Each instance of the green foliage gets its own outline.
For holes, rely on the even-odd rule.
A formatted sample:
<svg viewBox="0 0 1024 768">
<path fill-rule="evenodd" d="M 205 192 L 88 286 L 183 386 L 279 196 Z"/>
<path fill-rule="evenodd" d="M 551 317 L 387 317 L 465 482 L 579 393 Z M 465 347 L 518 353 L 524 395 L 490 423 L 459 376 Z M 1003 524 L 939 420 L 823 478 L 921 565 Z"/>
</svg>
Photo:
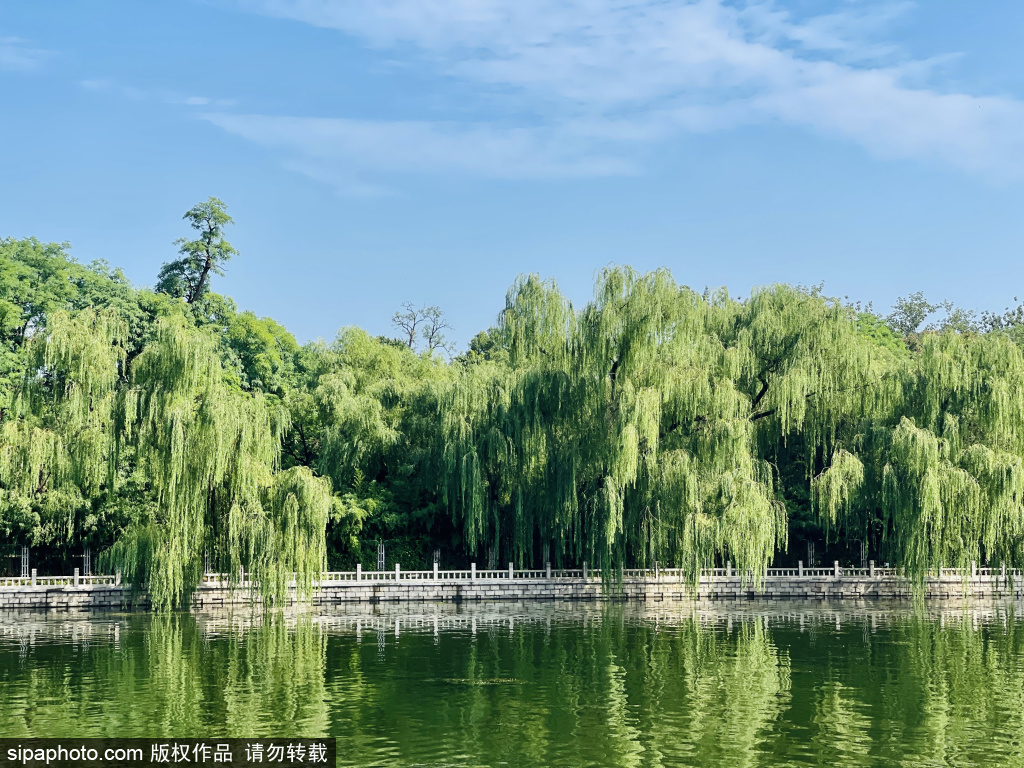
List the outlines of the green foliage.
<svg viewBox="0 0 1024 768">
<path fill-rule="evenodd" d="M 777 285 L 755 289 L 746 300 L 678 285 L 665 269 L 643 275 L 625 267 L 601 271 L 590 303 L 574 308 L 552 282 L 525 275 L 511 287 L 496 326 L 476 335 L 465 353 L 450 360 L 434 354 L 447 327 L 439 308 L 409 306 L 394 319 L 406 338 L 388 339 L 345 327 L 334 342 L 299 345 L 283 327 L 209 290 L 209 278 L 234 252 L 221 233 L 231 218 L 213 197 L 185 214 L 200 239 L 179 242 L 182 258 L 163 267 L 159 294 L 137 289 L 104 264 L 78 265 L 61 245 L 9 239 L 0 243 L 0 532 L 9 541 L 59 549 L 90 542 L 162 607 L 180 605 L 198 581 L 207 555 L 213 567 L 255 578 L 266 601 L 280 597 L 293 578 L 306 595 L 319 568 L 375 564 L 377 540 L 385 542 L 389 562 L 427 566 L 435 548 L 449 561 L 486 557 L 524 565 L 589 563 L 610 573 L 620 566 L 663 564 L 683 567 L 692 584 L 701 569 L 728 559 L 755 583 L 793 537 L 841 546 L 867 542 L 872 557 L 896 563 L 919 581 L 932 568 L 984 560 L 1024 566 L 1024 358 L 1019 343 L 1020 309 L 980 316 L 912 293 L 886 319 L 808 288 Z M 923 326 L 940 309 L 945 319 Z"/>
<path fill-rule="evenodd" d="M 313 575 L 322 569 L 324 560 L 324 532 L 331 505 L 329 484 L 302 467 L 275 474 L 286 413 L 271 411 L 263 399 L 238 392 L 226 385 L 216 351 L 215 338 L 179 322 L 163 321 L 154 340 L 133 365 L 131 386 L 122 395 L 117 423 L 118 437 L 135 450 L 138 462 L 146 466 L 160 514 L 123 537 L 111 551 L 111 562 L 118 564 L 139 583 L 144 583 L 153 603 L 161 608 L 180 604 L 197 582 L 204 554 L 212 549 L 216 560 L 236 575 L 245 567 L 267 599 L 281 596 L 295 571 L 300 589 L 308 591 Z"/>
<path fill-rule="evenodd" d="M 886 319 L 887 323 L 894 333 L 904 337 L 918 332 L 925 320 L 943 306 L 939 304 L 934 304 L 926 300 L 922 291 L 918 291 L 906 297 L 899 297 L 893 307 L 893 311 Z"/>
<path fill-rule="evenodd" d="M 873 410 L 846 431 L 842 442 L 858 455 L 837 449 L 829 468 L 814 480 L 815 498 L 828 522 L 845 521 L 863 527 L 875 524 L 885 533 L 888 552 L 917 580 L 941 565 L 967 567 L 973 561 L 1006 562 L 1018 567 L 1022 561 L 1024 478 L 1022 455 L 1024 431 L 1024 359 L 1019 348 L 1003 335 L 961 334 L 951 330 L 940 334 L 925 334 L 915 364 L 897 370 L 902 395 L 895 408 Z"/>
<path fill-rule="evenodd" d="M 243 385 L 246 389 L 273 393 L 283 395 L 290 373 L 290 363 L 299 348 L 293 336 L 277 322 L 269 318 L 258 318 L 253 312 L 242 312 L 231 318 L 226 331 L 226 342 L 237 358 L 244 376 Z"/>
<path fill-rule="evenodd" d="M 6 520 L 6 526 L 21 539 L 68 540 L 75 529 L 75 518 L 84 508 L 87 500 L 106 491 L 114 469 L 111 425 L 115 408 L 118 385 L 125 361 L 124 344 L 127 328 L 115 311 L 86 309 L 72 315 L 60 309 L 48 314 L 46 332 L 33 334 L 25 350 L 25 373 L 7 417 L 0 424 L 0 486 L 3 490 L 0 516 Z"/>
<path fill-rule="evenodd" d="M 725 294 L 699 294 L 675 284 L 665 270 L 642 276 L 628 269 L 609 269 L 600 275 L 593 302 L 576 312 L 551 284 L 530 276 L 511 290 L 501 322 L 502 346 L 508 350 L 509 366 L 480 363 L 466 368 L 446 399 L 442 497 L 461 521 L 468 546 L 493 546 L 517 560 L 536 560 L 538 544 L 549 544 L 556 560 L 585 561 L 609 567 L 659 561 L 684 567 L 692 580 L 714 560 L 728 557 L 755 581 L 787 539 L 786 510 L 777 497 L 776 472 L 768 458 L 771 449 L 794 434 L 803 433 L 815 450 L 834 441 L 837 423 L 864 408 L 865 394 L 855 383 L 878 376 L 871 347 L 843 308 L 810 290 L 779 286 L 756 291 L 746 303 L 732 300 Z"/>
<path fill-rule="evenodd" d="M 70 257 L 67 244 L 43 243 L 33 238 L 18 240 L 0 238 L 0 419 L 11 404 L 12 397 L 24 374 L 28 341 L 45 330 L 50 314 L 58 311 L 71 312 L 90 308 L 115 310 L 128 328 L 129 338 L 135 341 L 141 338 L 147 313 L 146 298 L 133 289 L 120 270 L 111 270 L 102 260 L 83 266 Z"/>
<path fill-rule="evenodd" d="M 63 246 L 7 240 L 0 247 L 0 279 L 6 360 L 4 406 L 0 412 L 0 529 L 12 541 L 62 547 L 75 540 L 110 545 L 103 561 L 149 592 L 155 607 L 180 606 L 200 578 L 204 554 L 211 553 L 218 564 L 238 576 L 244 567 L 268 600 L 280 597 L 293 577 L 304 595 L 325 561 L 325 530 L 333 503 L 329 483 L 304 466 L 278 472 L 281 434 L 287 427 L 287 411 L 259 393 L 274 386 L 281 396 L 297 344 L 277 323 L 234 312 L 233 304 L 206 293 L 204 308 L 222 307 L 200 321 L 168 299 L 132 289 L 121 275 L 97 264 L 84 269 L 68 257 Z M 248 394 L 222 364 L 226 349 L 240 364 Z M 217 316 L 228 319 L 227 331 L 216 333 Z"/>
<path fill-rule="evenodd" d="M 1016 307 L 1006 307 L 1002 313 L 986 311 L 981 314 L 980 329 L 987 332 L 1004 334 L 1012 339 L 1020 346 L 1024 346 L 1024 303 L 1018 303 Z M 1018 301 L 1015 296 L 1014 301 Z"/>
<path fill-rule="evenodd" d="M 181 258 L 164 264 L 158 274 L 157 291 L 183 300 L 190 305 L 200 300 L 208 290 L 210 273 L 224 275 L 223 266 L 237 251 L 223 238 L 223 228 L 234 221 L 226 212 L 226 204 L 211 196 L 207 201 L 196 205 L 184 214 L 183 218 L 189 221 L 191 227 L 199 232 L 198 240 L 180 238 L 173 243 L 178 246 Z"/>
<path fill-rule="evenodd" d="M 879 347 L 887 349 L 895 355 L 903 355 L 907 351 L 902 338 L 895 333 L 881 318 L 870 312 L 858 312 L 857 317 L 857 323 L 860 333 Z"/>
</svg>

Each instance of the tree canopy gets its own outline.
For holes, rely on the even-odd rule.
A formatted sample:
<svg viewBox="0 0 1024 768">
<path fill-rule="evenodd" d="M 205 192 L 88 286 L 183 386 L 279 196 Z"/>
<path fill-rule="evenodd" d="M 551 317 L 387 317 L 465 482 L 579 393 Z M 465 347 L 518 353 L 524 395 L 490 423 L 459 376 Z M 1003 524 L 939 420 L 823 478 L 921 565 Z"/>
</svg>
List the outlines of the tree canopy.
<svg viewBox="0 0 1024 768">
<path fill-rule="evenodd" d="M 377 542 L 385 542 L 389 561 L 425 566 L 438 549 L 447 562 L 588 563 L 606 570 L 660 563 L 684 568 L 692 582 L 703 568 L 729 560 L 756 582 L 769 564 L 803 559 L 806 543 L 848 561 L 857 552 L 896 564 L 917 580 L 934 567 L 982 562 L 1024 565 L 1024 363 L 1020 308 L 976 315 L 918 293 L 898 301 L 890 315 L 824 295 L 821 288 L 769 284 L 742 298 L 678 284 L 666 269 L 643 274 L 624 266 L 601 271 L 591 301 L 575 307 L 551 281 L 525 274 L 513 284 L 494 326 L 476 334 L 465 353 L 438 356 L 447 324 L 439 307 L 408 304 L 394 316 L 400 341 L 345 326 L 334 341 L 299 344 L 280 323 L 239 308 L 209 284 L 235 250 L 222 238 L 230 219 L 222 202 L 212 197 L 185 214 L 200 238 L 176 241 L 181 257 L 162 266 L 155 291 L 137 288 L 105 263 L 78 264 L 63 244 L 7 239 L 0 246 L 0 541 L 33 546 L 58 569 L 78 546 L 91 545 L 161 606 L 181 605 L 207 566 L 254 577 L 267 600 L 281 595 L 294 575 L 305 590 L 323 567 L 375 566 Z"/>
<path fill-rule="evenodd" d="M 193 241 L 182 237 L 173 243 L 179 246 L 180 258 L 164 264 L 159 272 L 156 290 L 192 304 L 204 297 L 209 288 L 209 274 L 224 275 L 223 266 L 237 251 L 223 238 L 223 228 L 234 221 L 226 212 L 226 204 L 214 197 L 210 197 L 206 202 L 198 204 L 184 214 L 183 218 L 189 221 L 191 227 L 199 232 L 199 237 Z"/>
</svg>

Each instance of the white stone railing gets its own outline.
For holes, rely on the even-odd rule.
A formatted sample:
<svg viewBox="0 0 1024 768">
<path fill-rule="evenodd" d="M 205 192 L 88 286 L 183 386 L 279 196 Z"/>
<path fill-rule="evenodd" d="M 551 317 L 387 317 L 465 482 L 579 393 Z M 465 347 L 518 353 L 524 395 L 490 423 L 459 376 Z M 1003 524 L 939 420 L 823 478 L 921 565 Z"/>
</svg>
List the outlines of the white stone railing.
<svg viewBox="0 0 1024 768">
<path fill-rule="evenodd" d="M 364 571 L 360 566 L 354 571 L 323 572 L 314 586 L 323 587 L 334 584 L 414 582 L 507 582 L 511 580 L 601 580 L 603 571 L 585 566 L 578 569 L 517 569 L 511 564 L 505 569 L 476 569 L 475 564 L 468 570 L 441 569 L 437 567 L 431 570 L 402 570 L 398 564 L 392 571 Z M 901 577 L 900 569 L 870 565 L 865 568 L 843 568 L 836 561 L 831 568 L 805 567 L 801 564 L 794 568 L 766 568 L 763 576 L 764 580 L 783 579 L 799 579 L 818 580 L 842 578 L 862 578 L 875 579 Z M 118 586 L 122 583 L 119 575 L 79 576 L 77 570 L 74 576 L 38 576 L 34 570 L 28 577 L 0 577 L 0 588 L 47 587 Z M 969 577 L 993 577 L 1021 579 L 1021 570 L 1008 571 L 1005 567 L 978 567 L 972 564 L 969 574 L 957 568 L 943 568 L 930 576 L 959 580 Z M 620 573 L 623 579 L 661 582 L 684 581 L 686 571 L 676 568 L 652 568 L 648 569 L 623 569 Z M 202 577 L 202 586 L 213 587 L 246 586 L 252 583 L 243 572 L 237 580 L 226 574 L 208 573 Z M 703 569 L 701 573 L 701 580 L 739 578 L 742 574 L 729 564 L 724 568 Z"/>
<path fill-rule="evenodd" d="M 324 572 L 317 584 L 322 587 L 340 583 L 414 582 L 419 581 L 430 582 L 475 581 L 498 582 L 512 580 L 559 580 L 602 579 L 603 570 L 584 567 L 577 569 L 517 569 L 511 564 L 505 569 L 476 569 L 474 565 L 468 570 L 436 569 L 432 570 L 402 570 L 399 564 L 393 570 L 377 571 L 365 571 L 358 567 L 356 571 Z M 899 577 L 903 575 L 898 568 L 869 566 L 864 568 L 842 567 L 836 561 L 831 568 L 810 567 L 769 568 L 764 571 L 764 579 L 786 578 L 827 579 L 856 577 L 874 579 Z M 682 568 L 651 568 L 647 569 L 622 569 L 621 578 L 651 581 L 683 581 L 686 575 Z M 1004 568 L 972 566 L 969 576 L 1021 578 L 1021 570 L 1008 571 Z M 729 565 L 724 568 L 703 569 L 700 578 L 704 580 L 741 577 L 741 573 Z M 209 573 L 203 577 L 203 584 L 228 586 L 233 581 L 225 574 Z M 957 568 L 942 568 L 940 573 L 932 573 L 932 577 L 960 579 L 969 575 Z M 242 580 L 234 580 L 233 584 L 249 583 L 242 574 Z"/>
<path fill-rule="evenodd" d="M 99 575 L 81 576 L 77 574 L 70 576 L 38 576 L 34 570 L 31 576 L 19 577 L 0 577 L 0 588 L 11 587 L 60 586 L 71 586 L 120 585 L 120 577 L 113 575 Z"/>
</svg>

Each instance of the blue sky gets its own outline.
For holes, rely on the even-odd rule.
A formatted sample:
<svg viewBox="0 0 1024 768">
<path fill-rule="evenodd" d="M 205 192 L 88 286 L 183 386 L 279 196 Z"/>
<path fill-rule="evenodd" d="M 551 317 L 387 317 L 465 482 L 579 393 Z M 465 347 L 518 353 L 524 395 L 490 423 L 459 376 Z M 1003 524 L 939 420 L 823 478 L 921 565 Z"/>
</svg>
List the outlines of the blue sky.
<svg viewBox="0 0 1024 768">
<path fill-rule="evenodd" d="M 874 302 L 880 308 L 915 290 L 968 307 L 1001 309 L 1024 291 L 1024 2 L 860 0 L 220 0 L 146 3 L 105 0 L 7 0 L 0 13 L 0 235 L 71 241 L 77 259 L 105 258 L 140 284 L 152 284 L 161 263 L 175 257 L 171 241 L 187 232 L 181 213 L 212 194 L 226 201 L 236 222 L 228 237 L 241 253 L 214 286 L 261 315 L 271 315 L 305 341 L 353 324 L 388 334 L 392 312 L 404 301 L 442 306 L 461 344 L 493 322 L 516 275 L 532 271 L 555 279 L 577 304 L 589 298 L 596 269 L 611 263 L 670 268 L 678 281 L 698 288 L 724 285 L 740 296 L 767 282 L 825 283 L 826 292 Z"/>
</svg>

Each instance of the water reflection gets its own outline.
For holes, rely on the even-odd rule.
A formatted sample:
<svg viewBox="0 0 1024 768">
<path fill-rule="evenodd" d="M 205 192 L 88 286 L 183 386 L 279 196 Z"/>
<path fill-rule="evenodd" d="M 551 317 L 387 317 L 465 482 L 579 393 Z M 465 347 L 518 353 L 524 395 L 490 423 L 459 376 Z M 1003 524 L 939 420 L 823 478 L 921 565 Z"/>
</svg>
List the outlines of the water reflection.
<svg viewBox="0 0 1024 768">
<path fill-rule="evenodd" d="M 339 765 L 688 766 L 837 765 L 841 766 L 1024 765 L 1020 735 L 1024 726 L 1024 634 L 1014 606 L 914 614 L 903 610 L 837 611 L 765 607 L 656 610 L 631 606 L 453 606 L 351 609 L 331 615 L 101 616 L 86 620 L 43 620 L 36 616 L 0 616 L 0 736 L 203 735 L 244 736 L 333 735 L 339 739 Z"/>
<path fill-rule="evenodd" d="M 188 615 L 167 615 L 45 623 L 26 618 L 0 635 L 0 736 L 137 736 L 264 735 L 272 732 L 326 734 L 329 717 L 324 690 L 325 634 L 308 620 L 286 626 L 284 621 L 272 620 L 249 626 L 248 631 L 221 633 Z"/>
</svg>

